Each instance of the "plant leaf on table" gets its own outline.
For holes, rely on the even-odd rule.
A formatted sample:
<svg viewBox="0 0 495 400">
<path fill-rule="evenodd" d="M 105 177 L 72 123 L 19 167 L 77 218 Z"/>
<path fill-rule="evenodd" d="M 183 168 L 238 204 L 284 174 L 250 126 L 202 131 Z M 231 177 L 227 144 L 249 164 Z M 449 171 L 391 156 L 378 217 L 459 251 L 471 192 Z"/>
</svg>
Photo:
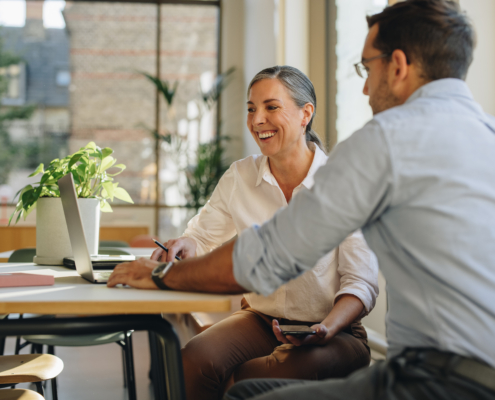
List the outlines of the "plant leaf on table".
<svg viewBox="0 0 495 400">
<path fill-rule="evenodd" d="M 44 164 L 40 164 L 29 177 L 42 174 L 40 181 L 34 184 L 39 186 L 27 185 L 18 192 L 14 198 L 19 197 L 16 207 L 9 220 L 9 226 L 17 213 L 15 224 L 19 221 L 21 217 L 25 219 L 36 206 L 38 199 L 48 197 L 57 198 L 61 196 L 58 186 L 58 180 L 69 173 L 73 175 L 76 188 L 76 193 L 79 198 L 99 198 L 102 212 L 113 212 L 108 201 L 113 201 L 115 197 L 126 202 L 134 203 L 125 189 L 118 187 L 118 183 L 113 183 L 113 177 L 119 174 L 126 168 L 124 164 L 115 164 L 117 160 L 111 156 L 113 150 L 107 147 L 102 149 L 92 141 L 78 151 L 62 159 L 55 159 L 51 161 L 48 167 L 44 170 Z M 117 168 L 117 172 L 111 174 L 106 171 Z"/>
</svg>

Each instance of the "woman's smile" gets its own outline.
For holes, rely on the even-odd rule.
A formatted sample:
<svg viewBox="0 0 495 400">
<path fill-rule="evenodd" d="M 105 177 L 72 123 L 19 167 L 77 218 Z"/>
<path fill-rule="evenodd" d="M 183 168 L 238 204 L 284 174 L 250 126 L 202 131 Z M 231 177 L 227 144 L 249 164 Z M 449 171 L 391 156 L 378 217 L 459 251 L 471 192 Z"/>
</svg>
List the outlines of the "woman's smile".
<svg viewBox="0 0 495 400">
<path fill-rule="evenodd" d="M 259 140 L 266 141 L 272 137 L 277 133 L 277 130 L 263 130 L 265 131 L 261 131 L 257 132 Z"/>
</svg>

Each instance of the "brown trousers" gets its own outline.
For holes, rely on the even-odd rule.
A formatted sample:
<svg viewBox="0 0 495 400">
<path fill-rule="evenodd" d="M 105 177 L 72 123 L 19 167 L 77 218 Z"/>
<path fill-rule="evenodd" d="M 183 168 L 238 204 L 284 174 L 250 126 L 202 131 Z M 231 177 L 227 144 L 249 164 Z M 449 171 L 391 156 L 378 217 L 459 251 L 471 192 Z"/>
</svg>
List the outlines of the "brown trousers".
<svg viewBox="0 0 495 400">
<path fill-rule="evenodd" d="M 299 347 L 280 343 L 273 333 L 271 323 L 273 318 L 250 308 L 244 298 L 241 310 L 191 339 L 182 350 L 182 354 L 187 400 L 212 400 L 221 399 L 225 391 L 236 382 L 251 378 L 277 378 L 319 380 L 334 377 L 345 377 L 355 370 L 369 365 L 370 359 L 369 349 L 366 344 L 366 332 L 359 322 L 337 334 L 326 346 L 303 346 Z M 302 324 L 300 322 L 281 320 L 282 324 Z M 315 322 L 308 322 L 309 326 Z"/>
</svg>

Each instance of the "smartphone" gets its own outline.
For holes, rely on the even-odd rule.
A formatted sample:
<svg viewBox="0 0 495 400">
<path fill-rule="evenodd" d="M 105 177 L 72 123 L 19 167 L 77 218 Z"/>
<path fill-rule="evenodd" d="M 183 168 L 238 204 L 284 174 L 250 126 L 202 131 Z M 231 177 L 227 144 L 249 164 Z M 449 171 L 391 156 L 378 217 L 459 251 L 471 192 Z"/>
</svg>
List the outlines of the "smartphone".
<svg viewBox="0 0 495 400">
<path fill-rule="evenodd" d="M 280 325 L 280 329 L 281 329 L 283 335 L 303 336 L 315 334 L 317 332 L 308 326 L 302 325 Z"/>
</svg>

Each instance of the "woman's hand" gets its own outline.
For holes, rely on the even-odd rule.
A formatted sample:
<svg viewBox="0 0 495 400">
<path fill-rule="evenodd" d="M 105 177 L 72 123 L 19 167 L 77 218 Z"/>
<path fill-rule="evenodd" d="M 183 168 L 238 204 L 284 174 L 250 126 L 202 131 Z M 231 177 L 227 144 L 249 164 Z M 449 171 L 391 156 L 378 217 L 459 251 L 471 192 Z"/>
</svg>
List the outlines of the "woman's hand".
<svg viewBox="0 0 495 400">
<path fill-rule="evenodd" d="M 328 343 L 333 337 L 326 326 L 322 324 L 316 324 L 310 327 L 317 333 L 315 334 L 298 337 L 291 335 L 283 335 L 280 327 L 278 321 L 274 319 L 272 322 L 272 328 L 275 335 L 278 340 L 283 343 L 288 344 L 292 344 L 296 346 L 309 345 L 318 345 L 322 346 Z"/>
<path fill-rule="evenodd" d="M 172 239 L 163 244 L 169 249 L 168 254 L 164 249 L 158 248 L 152 253 L 151 260 L 167 262 L 174 261 L 176 255 L 183 259 L 194 257 L 196 255 L 196 251 L 197 245 L 195 240 L 191 238 L 185 237 L 181 237 L 177 239 Z"/>
<path fill-rule="evenodd" d="M 362 314 L 364 307 L 360 299 L 351 294 L 342 294 L 336 301 L 334 306 L 326 318 L 320 324 L 316 324 L 310 327 L 317 332 L 316 334 L 303 337 L 296 337 L 291 335 L 283 336 L 277 320 L 272 320 L 272 329 L 277 339 L 281 342 L 287 344 L 291 343 L 297 346 L 306 345 L 325 345 L 337 334 L 343 329 L 348 326 Z"/>
</svg>

